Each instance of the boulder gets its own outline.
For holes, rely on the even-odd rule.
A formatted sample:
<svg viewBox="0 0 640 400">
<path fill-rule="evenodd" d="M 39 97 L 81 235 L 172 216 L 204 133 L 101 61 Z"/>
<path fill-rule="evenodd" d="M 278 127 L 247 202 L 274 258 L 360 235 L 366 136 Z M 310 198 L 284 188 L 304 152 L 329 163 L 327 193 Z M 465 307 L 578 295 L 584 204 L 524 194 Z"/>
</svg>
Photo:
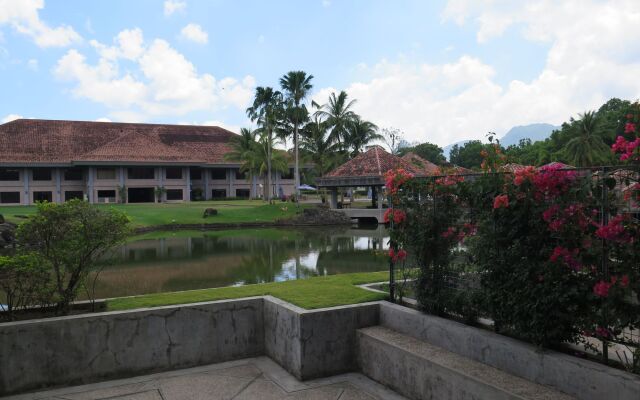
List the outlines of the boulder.
<svg viewBox="0 0 640 400">
<path fill-rule="evenodd" d="M 214 216 L 218 214 L 218 212 L 216 209 L 210 208 L 206 208 L 203 215 L 203 218 L 208 218 L 206 217 Z"/>
</svg>

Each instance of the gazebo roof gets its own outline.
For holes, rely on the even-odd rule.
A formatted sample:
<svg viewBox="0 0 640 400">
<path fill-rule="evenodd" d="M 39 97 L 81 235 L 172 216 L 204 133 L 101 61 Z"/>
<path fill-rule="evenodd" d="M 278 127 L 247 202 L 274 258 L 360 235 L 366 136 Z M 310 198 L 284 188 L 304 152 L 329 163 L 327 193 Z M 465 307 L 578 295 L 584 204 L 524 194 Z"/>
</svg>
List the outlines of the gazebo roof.
<svg viewBox="0 0 640 400">
<path fill-rule="evenodd" d="M 410 163 L 416 168 L 420 169 L 424 175 L 438 175 L 442 173 L 441 169 L 435 164 L 427 160 L 412 152 L 409 152 L 403 156 L 402 159 Z"/>
<path fill-rule="evenodd" d="M 402 168 L 417 176 L 426 176 L 423 170 L 415 166 L 410 162 L 387 152 L 380 146 L 372 146 L 371 148 L 343 164 L 327 174 L 318 180 L 318 186 L 380 186 L 384 185 L 384 175 L 388 170 Z"/>
</svg>

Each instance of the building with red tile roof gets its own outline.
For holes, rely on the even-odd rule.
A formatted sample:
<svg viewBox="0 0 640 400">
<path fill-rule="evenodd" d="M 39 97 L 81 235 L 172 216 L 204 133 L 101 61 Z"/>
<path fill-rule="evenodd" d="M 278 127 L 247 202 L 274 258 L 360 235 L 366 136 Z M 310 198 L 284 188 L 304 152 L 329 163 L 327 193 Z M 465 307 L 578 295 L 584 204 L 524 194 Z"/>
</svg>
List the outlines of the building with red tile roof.
<svg viewBox="0 0 640 400">
<path fill-rule="evenodd" d="M 91 202 L 186 201 L 196 198 L 209 199 L 219 197 L 258 197 L 261 193 L 257 177 L 249 181 L 239 170 L 240 162 L 224 159 L 231 149 L 231 142 L 236 134 L 220 127 L 205 126 L 24 119 L 19 119 L 0 125 L 0 204 L 29 204 L 41 200 L 61 202 L 73 198 L 85 198 Z M 293 180 L 277 173 L 273 181 L 275 194 L 287 195 L 293 193 Z"/>
<path fill-rule="evenodd" d="M 438 175 L 442 173 L 441 168 L 435 164 L 427 160 L 412 152 L 408 152 L 401 158 L 408 162 L 417 168 L 421 170 L 424 175 L 430 175 L 428 176 Z"/>
</svg>

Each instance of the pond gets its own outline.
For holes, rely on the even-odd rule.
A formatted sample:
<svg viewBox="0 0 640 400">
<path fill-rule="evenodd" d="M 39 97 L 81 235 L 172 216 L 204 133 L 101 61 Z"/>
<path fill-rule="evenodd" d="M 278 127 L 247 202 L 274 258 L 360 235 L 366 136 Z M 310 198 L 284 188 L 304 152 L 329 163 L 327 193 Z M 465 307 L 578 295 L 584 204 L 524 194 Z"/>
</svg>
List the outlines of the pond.
<svg viewBox="0 0 640 400">
<path fill-rule="evenodd" d="M 106 257 L 96 283 L 96 298 L 105 298 L 153 293 L 250 284 L 306 278 L 314 276 L 358 272 L 380 271 L 388 269 L 386 254 L 388 235 L 383 226 L 367 227 L 317 227 L 301 229 L 278 229 L 272 228 L 198 232 L 194 231 L 180 231 L 169 233 L 154 233 L 137 238 L 116 249 Z"/>
</svg>

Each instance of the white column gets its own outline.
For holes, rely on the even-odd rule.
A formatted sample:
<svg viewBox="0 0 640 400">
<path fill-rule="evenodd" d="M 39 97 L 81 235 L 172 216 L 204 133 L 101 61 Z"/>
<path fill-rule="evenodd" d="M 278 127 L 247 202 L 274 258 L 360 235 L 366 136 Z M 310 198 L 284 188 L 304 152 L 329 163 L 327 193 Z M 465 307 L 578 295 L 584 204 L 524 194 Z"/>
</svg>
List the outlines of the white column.
<svg viewBox="0 0 640 400">
<path fill-rule="evenodd" d="M 228 190 L 227 197 L 235 197 L 234 185 L 235 179 L 235 170 L 230 168 L 227 169 Z"/>
<path fill-rule="evenodd" d="M 24 185 L 23 204 L 28 206 L 31 202 L 30 195 L 29 183 L 30 179 L 30 170 L 26 167 L 23 171 L 23 181 Z"/>
<path fill-rule="evenodd" d="M 210 189 L 209 186 L 209 182 L 211 170 L 206 168 L 202 168 L 201 176 L 204 181 L 204 199 L 208 201 L 211 197 Z"/>
<path fill-rule="evenodd" d="M 61 168 L 57 168 L 53 171 L 55 172 L 56 186 L 56 200 L 54 200 L 58 203 L 62 203 L 63 202 L 63 198 L 61 190 Z"/>
<path fill-rule="evenodd" d="M 184 175 L 186 181 L 185 190 L 183 194 L 183 201 L 191 201 L 191 186 L 190 168 L 188 167 L 184 167 L 183 170 L 183 177 Z"/>
<path fill-rule="evenodd" d="M 88 179 L 87 188 L 88 199 L 89 203 L 94 203 L 94 186 L 95 168 L 93 167 L 88 167 Z"/>
</svg>

